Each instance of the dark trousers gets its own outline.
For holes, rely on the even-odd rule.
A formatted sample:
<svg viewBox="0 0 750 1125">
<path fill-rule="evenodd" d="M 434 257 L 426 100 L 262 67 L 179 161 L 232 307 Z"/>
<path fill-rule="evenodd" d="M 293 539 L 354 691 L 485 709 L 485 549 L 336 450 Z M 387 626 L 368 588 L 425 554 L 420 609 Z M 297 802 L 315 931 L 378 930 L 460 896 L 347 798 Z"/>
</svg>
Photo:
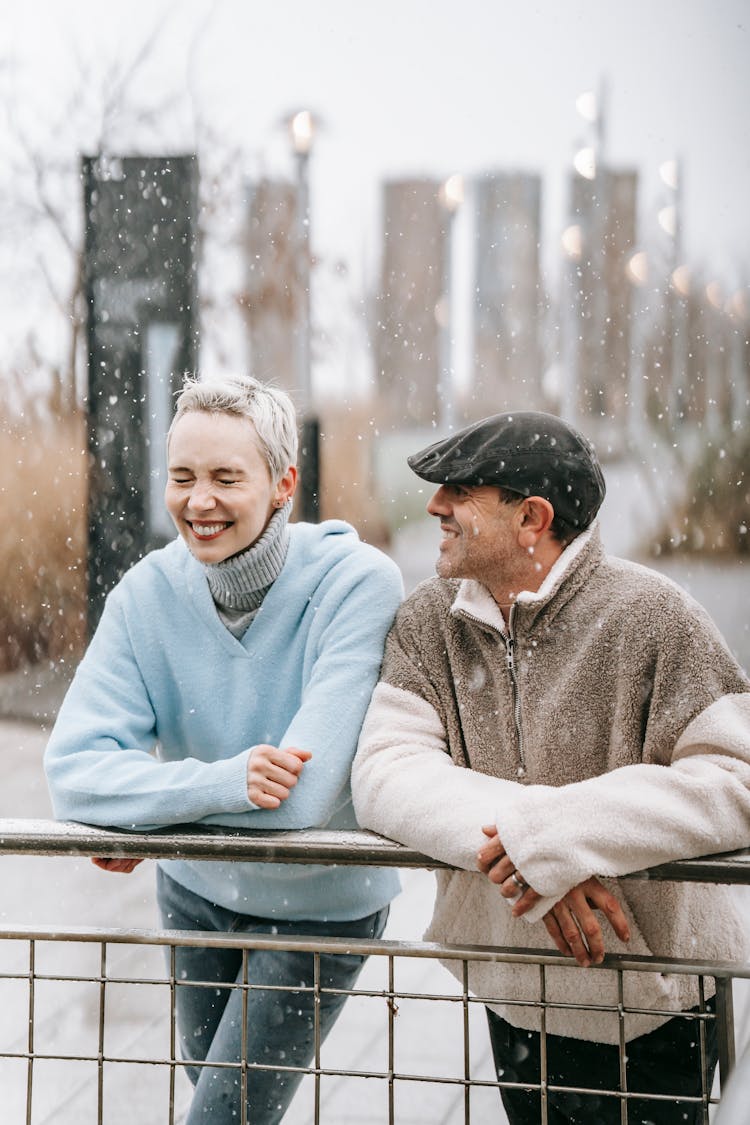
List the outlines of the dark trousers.
<svg viewBox="0 0 750 1125">
<path fill-rule="evenodd" d="M 676 1016 L 654 1031 L 627 1042 L 627 1092 L 668 1095 L 672 1099 L 702 1095 L 699 1021 Z M 547 1082 L 551 1085 L 563 1085 L 598 1090 L 620 1091 L 619 1047 L 547 1034 Z M 488 1009 L 487 1013 L 495 1067 L 500 1081 L 540 1083 L 540 1033 L 515 1028 Z M 621 1125 L 621 1099 L 612 1096 L 549 1092 L 548 1097 L 548 1124 L 556 1125 Z M 704 1125 L 703 1106 L 674 1100 L 662 1102 L 635 1098 L 627 1101 L 628 1125 Z M 500 1089 L 510 1125 L 539 1125 L 541 1118 L 541 1092 Z M 715 1021 L 706 1021 L 707 1093 L 710 1091 L 718 1055 Z M 706 1010 L 714 1011 L 714 1000 L 706 1002 Z"/>
</svg>

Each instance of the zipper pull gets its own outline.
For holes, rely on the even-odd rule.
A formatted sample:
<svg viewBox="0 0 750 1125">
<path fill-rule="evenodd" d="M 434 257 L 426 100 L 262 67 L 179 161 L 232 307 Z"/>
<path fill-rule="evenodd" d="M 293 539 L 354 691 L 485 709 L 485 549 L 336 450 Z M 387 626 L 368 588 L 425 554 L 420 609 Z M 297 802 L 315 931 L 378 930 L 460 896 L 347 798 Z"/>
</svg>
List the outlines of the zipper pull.
<svg viewBox="0 0 750 1125">
<path fill-rule="evenodd" d="M 509 672 L 514 672 L 514 642 L 512 637 L 508 636 L 506 640 L 506 666 Z"/>
</svg>

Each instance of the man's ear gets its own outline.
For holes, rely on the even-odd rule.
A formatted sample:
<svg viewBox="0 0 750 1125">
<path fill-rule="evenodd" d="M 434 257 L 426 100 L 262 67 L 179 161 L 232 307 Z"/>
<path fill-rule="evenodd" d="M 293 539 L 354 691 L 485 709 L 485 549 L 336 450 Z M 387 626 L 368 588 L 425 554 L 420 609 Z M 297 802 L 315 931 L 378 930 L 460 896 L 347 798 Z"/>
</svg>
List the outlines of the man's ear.
<svg viewBox="0 0 750 1125">
<path fill-rule="evenodd" d="M 525 499 L 519 507 L 519 544 L 526 549 L 534 547 L 549 529 L 554 519 L 554 509 L 551 503 L 542 497 L 532 496 Z"/>
</svg>

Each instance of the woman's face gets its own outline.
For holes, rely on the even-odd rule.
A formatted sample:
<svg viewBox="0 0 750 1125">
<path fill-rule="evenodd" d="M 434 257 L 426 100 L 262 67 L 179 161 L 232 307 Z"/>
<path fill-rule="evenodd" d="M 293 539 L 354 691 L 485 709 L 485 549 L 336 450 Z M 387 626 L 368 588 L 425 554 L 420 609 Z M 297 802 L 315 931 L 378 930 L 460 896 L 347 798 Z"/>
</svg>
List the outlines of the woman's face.
<svg viewBox="0 0 750 1125">
<path fill-rule="evenodd" d="M 268 464 L 258 448 L 255 427 L 248 419 L 229 414 L 192 411 L 182 416 L 174 426 L 168 447 L 168 481 L 165 492 L 166 505 L 174 524 L 193 555 L 202 563 L 218 563 L 245 550 L 258 539 L 266 527 L 275 507 L 280 506 L 293 494 L 296 481 L 296 468 L 290 467 L 278 483 L 272 482 Z"/>
</svg>

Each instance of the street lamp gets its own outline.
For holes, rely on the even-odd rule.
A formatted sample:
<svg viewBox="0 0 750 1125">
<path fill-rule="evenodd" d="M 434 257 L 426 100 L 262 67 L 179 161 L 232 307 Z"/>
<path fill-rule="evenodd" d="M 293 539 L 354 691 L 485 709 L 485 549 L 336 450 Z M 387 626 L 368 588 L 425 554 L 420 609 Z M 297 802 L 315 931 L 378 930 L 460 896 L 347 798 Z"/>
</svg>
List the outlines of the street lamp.
<svg viewBox="0 0 750 1125">
<path fill-rule="evenodd" d="M 311 330 L 311 272 L 309 186 L 309 161 L 315 134 L 316 122 L 310 110 L 302 109 L 291 115 L 287 121 L 295 165 L 296 181 L 295 222 L 295 307 L 297 315 L 296 332 L 296 384 L 302 418 L 300 452 L 300 480 L 298 508 L 301 519 L 312 522 L 318 521 L 320 513 L 319 482 L 319 422 L 312 409 Z"/>
<path fill-rule="evenodd" d="M 436 313 L 440 331 L 440 348 L 437 390 L 440 428 L 443 433 L 454 428 L 453 366 L 452 362 L 453 340 L 452 280 L 453 276 L 453 230 L 455 216 L 464 199 L 464 180 L 460 174 L 453 174 L 440 186 L 439 199 L 446 215 L 444 235 L 442 293 Z"/>
<path fill-rule="evenodd" d="M 575 262 L 580 262 L 583 251 L 583 237 L 580 225 L 576 224 L 572 224 L 565 229 L 561 237 L 561 245 L 566 257 Z"/>
<path fill-rule="evenodd" d="M 681 264 L 674 269 L 670 276 L 671 284 L 679 295 L 684 298 L 689 297 L 691 290 L 691 276 L 689 267 L 685 264 Z"/>
<path fill-rule="evenodd" d="M 296 353 L 296 378 L 300 409 L 306 414 L 311 404 L 311 356 L 310 340 L 311 330 L 310 307 L 310 277 L 311 273 L 309 203 L 309 162 L 314 136 L 314 120 L 309 110 L 301 110 L 289 117 L 288 124 L 295 164 L 296 180 L 295 225 L 295 251 L 298 321 L 296 327 L 297 346 Z"/>
<path fill-rule="evenodd" d="M 670 349 L 671 364 L 669 393 L 671 418 L 674 426 L 685 419 L 687 379 L 688 341 L 688 313 L 686 300 L 689 290 L 689 277 L 685 266 L 681 265 L 682 251 L 681 202 L 682 178 L 680 161 L 674 157 L 662 162 L 659 168 L 659 176 L 667 191 L 667 202 L 658 210 L 657 223 L 669 238 L 668 268 L 672 284 L 665 295 L 671 340 Z"/>
<path fill-rule="evenodd" d="M 569 262 L 566 271 L 569 327 L 566 347 L 566 400 L 564 406 L 573 423 L 580 408 L 590 415 L 594 413 L 594 400 L 604 397 L 607 380 L 597 342 L 603 338 L 610 313 L 610 301 L 605 282 L 605 228 L 609 189 L 609 178 L 606 159 L 606 127 L 607 87 L 602 78 L 596 91 L 585 91 L 578 96 L 575 104 L 578 115 L 586 123 L 585 134 L 572 158 L 576 186 L 573 190 L 579 201 L 578 207 L 573 207 L 571 217 L 581 234 L 567 229 L 565 252 Z M 583 292 L 587 284 L 591 291 Z"/>
<path fill-rule="evenodd" d="M 597 156 L 595 148 L 591 146 L 587 146 L 580 149 L 574 154 L 573 161 L 574 168 L 579 175 L 588 180 L 595 180 L 597 172 Z"/>
<path fill-rule="evenodd" d="M 645 251 L 636 251 L 630 258 L 626 264 L 626 272 L 630 281 L 637 286 L 643 286 L 648 282 L 649 268 L 648 256 Z"/>
<path fill-rule="evenodd" d="M 651 295 L 649 287 L 650 264 L 647 252 L 637 249 L 625 263 L 625 274 L 633 289 L 632 325 L 628 388 L 629 396 L 627 420 L 630 450 L 636 453 L 642 444 L 642 437 L 647 418 L 646 388 L 647 382 L 646 359 Z"/>
</svg>

